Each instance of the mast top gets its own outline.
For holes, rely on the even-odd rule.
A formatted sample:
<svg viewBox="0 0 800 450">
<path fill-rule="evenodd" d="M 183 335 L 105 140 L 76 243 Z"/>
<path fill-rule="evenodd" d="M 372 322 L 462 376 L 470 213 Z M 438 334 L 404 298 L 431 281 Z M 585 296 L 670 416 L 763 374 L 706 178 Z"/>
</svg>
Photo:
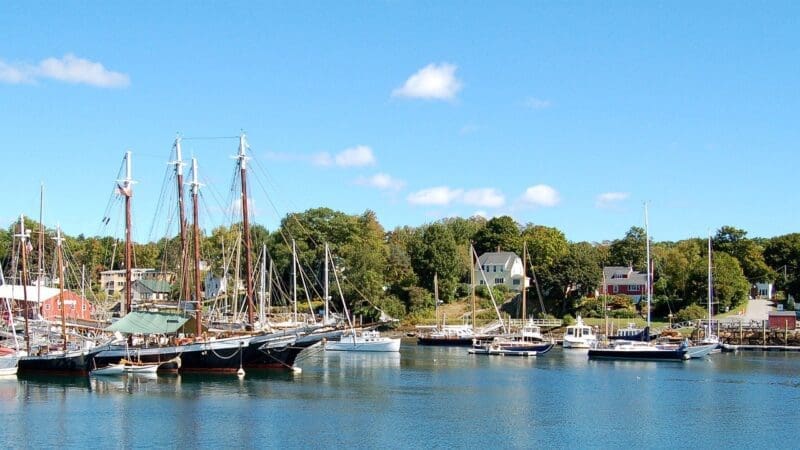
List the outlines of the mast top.
<svg viewBox="0 0 800 450">
<path fill-rule="evenodd" d="M 57 232 L 56 237 L 52 238 L 56 243 L 56 246 L 60 248 L 61 246 L 62 248 L 62 243 L 65 239 L 61 234 L 61 230 L 60 225 L 57 225 L 56 234 Z"/>
<path fill-rule="evenodd" d="M 183 168 L 185 164 L 182 159 L 182 149 L 181 145 L 182 139 L 179 133 L 176 137 L 173 147 L 175 148 L 176 155 L 176 159 L 168 163 L 170 165 L 174 165 L 177 174 L 181 176 L 183 175 Z"/>
<path fill-rule="evenodd" d="M 132 166 L 131 155 L 132 153 L 129 149 L 125 154 L 125 178 L 117 181 L 119 189 L 120 194 L 128 197 L 132 196 L 131 187 L 135 182 L 132 178 Z"/>
<path fill-rule="evenodd" d="M 14 237 L 25 239 L 29 239 L 31 232 L 31 230 L 27 229 L 24 228 L 24 215 L 20 213 L 20 220 L 19 233 L 14 235 Z"/>
<path fill-rule="evenodd" d="M 202 185 L 198 180 L 198 170 L 197 159 L 193 157 L 191 160 L 192 162 L 191 172 L 192 176 L 192 181 L 188 184 L 191 186 L 193 194 L 198 194 L 199 189 Z"/>
<path fill-rule="evenodd" d="M 246 136 L 243 132 L 239 137 L 239 149 L 237 159 L 239 159 L 240 163 L 242 169 L 246 169 L 246 161 L 250 158 L 246 154 L 247 145 Z"/>
</svg>

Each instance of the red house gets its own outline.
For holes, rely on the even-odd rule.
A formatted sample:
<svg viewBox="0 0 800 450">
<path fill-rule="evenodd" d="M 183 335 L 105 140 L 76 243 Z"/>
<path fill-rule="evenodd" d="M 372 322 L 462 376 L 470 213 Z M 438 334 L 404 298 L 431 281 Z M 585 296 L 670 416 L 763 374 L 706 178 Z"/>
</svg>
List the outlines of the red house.
<svg viewBox="0 0 800 450">
<path fill-rule="evenodd" d="M 42 318 L 46 320 L 61 320 L 61 298 L 59 289 L 50 287 L 30 286 L 12 285 L 6 285 L 0 285 L 0 299 L 7 300 L 19 314 L 26 310 L 25 302 L 27 298 L 29 318 Z M 73 291 L 64 290 L 65 318 L 90 320 L 94 311 L 94 307 L 89 301 Z M 3 312 L 3 317 L 8 320 L 6 301 L 1 301 L 0 308 Z"/>
<path fill-rule="evenodd" d="M 603 283 L 601 287 L 600 293 L 608 295 L 626 295 L 631 297 L 634 303 L 638 303 L 646 294 L 647 274 L 634 271 L 631 267 L 619 266 L 603 267 Z"/>
</svg>

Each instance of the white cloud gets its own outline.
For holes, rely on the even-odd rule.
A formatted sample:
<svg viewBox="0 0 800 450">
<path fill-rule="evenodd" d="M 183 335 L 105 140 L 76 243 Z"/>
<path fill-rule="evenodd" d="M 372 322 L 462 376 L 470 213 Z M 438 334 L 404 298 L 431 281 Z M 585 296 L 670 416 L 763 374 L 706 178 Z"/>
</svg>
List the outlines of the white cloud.
<svg viewBox="0 0 800 450">
<path fill-rule="evenodd" d="M 493 188 L 483 188 L 479 189 L 469 190 L 464 193 L 461 200 L 464 204 L 482 207 L 496 208 L 505 205 L 505 197 L 497 190 Z"/>
<path fill-rule="evenodd" d="M 325 152 L 321 152 L 314 154 L 309 157 L 296 157 L 297 160 L 308 159 L 313 165 L 320 166 L 330 166 L 335 165 L 339 167 L 353 167 L 370 166 L 376 164 L 376 159 L 370 147 L 361 145 L 355 147 L 349 148 L 342 151 L 335 155 Z"/>
<path fill-rule="evenodd" d="M 462 88 L 462 82 L 454 76 L 458 66 L 447 63 L 442 63 L 440 64 L 429 64 L 408 78 L 403 85 L 392 92 L 392 97 L 402 97 L 428 99 L 445 100 L 453 99 Z"/>
<path fill-rule="evenodd" d="M 597 196 L 595 204 L 596 208 L 610 208 L 616 205 L 616 204 L 629 198 L 629 193 L 623 192 L 609 192 L 607 193 L 603 193 Z"/>
<path fill-rule="evenodd" d="M 310 160 L 313 165 L 322 166 L 329 166 L 333 164 L 334 160 L 328 152 L 321 152 L 310 156 Z"/>
<path fill-rule="evenodd" d="M 548 108 L 552 106 L 552 102 L 548 100 L 541 99 L 533 97 L 529 97 L 525 102 L 525 106 L 532 109 L 544 109 Z"/>
<path fill-rule="evenodd" d="M 344 150 L 335 156 L 335 164 L 341 167 L 357 167 L 374 165 L 376 163 L 376 159 L 370 147 L 361 145 L 350 148 Z"/>
<path fill-rule="evenodd" d="M 29 66 L 21 65 L 14 65 L 8 64 L 1 60 L 0 61 L 0 82 L 10 84 L 32 83 L 34 79 L 31 74 L 31 69 Z"/>
<path fill-rule="evenodd" d="M 535 206 L 551 207 L 557 205 L 560 201 L 560 195 L 555 189 L 550 186 L 541 184 L 527 188 L 521 200 L 525 203 Z"/>
<path fill-rule="evenodd" d="M 448 205 L 457 199 L 462 195 L 463 190 L 459 189 L 452 189 L 445 186 L 437 187 L 425 189 L 409 194 L 407 198 L 408 202 L 414 205 L 439 205 L 441 206 Z"/>
<path fill-rule="evenodd" d="M 370 177 L 361 177 L 356 180 L 356 184 L 366 186 L 373 187 L 382 190 L 398 191 L 404 187 L 405 183 L 401 180 L 394 178 L 387 174 L 383 173 L 378 173 Z"/>
<path fill-rule="evenodd" d="M 465 135 L 472 134 L 480 130 L 481 128 L 480 126 L 473 124 L 467 124 L 463 126 L 462 126 L 459 132 L 461 135 Z"/>
<path fill-rule="evenodd" d="M 40 79 L 50 79 L 77 84 L 85 84 L 93 86 L 106 88 L 127 87 L 130 83 L 129 75 L 106 69 L 103 64 L 78 57 L 72 54 L 67 54 L 61 58 L 48 58 L 41 61 L 36 65 L 31 65 L 23 63 L 10 63 L 0 60 L 0 82 L 14 84 L 35 82 Z"/>
</svg>

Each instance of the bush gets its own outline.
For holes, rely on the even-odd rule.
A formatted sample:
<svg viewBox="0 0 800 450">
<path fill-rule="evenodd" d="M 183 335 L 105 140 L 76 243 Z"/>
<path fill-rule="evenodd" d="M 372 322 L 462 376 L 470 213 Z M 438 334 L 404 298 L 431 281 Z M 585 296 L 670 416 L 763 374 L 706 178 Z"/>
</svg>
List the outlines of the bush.
<svg viewBox="0 0 800 450">
<path fill-rule="evenodd" d="M 573 324 L 576 322 L 574 318 L 569 314 L 565 314 L 562 318 L 562 321 L 564 326 L 568 326 Z"/>
<path fill-rule="evenodd" d="M 464 283 L 460 283 L 456 288 L 456 297 L 458 298 L 462 298 L 469 297 L 471 294 L 471 288 L 470 284 Z"/>
<path fill-rule="evenodd" d="M 692 321 L 705 318 L 707 317 L 707 313 L 706 309 L 698 305 L 694 304 L 686 307 L 687 308 L 682 309 L 676 314 L 676 318 L 677 322 L 685 322 Z"/>
</svg>

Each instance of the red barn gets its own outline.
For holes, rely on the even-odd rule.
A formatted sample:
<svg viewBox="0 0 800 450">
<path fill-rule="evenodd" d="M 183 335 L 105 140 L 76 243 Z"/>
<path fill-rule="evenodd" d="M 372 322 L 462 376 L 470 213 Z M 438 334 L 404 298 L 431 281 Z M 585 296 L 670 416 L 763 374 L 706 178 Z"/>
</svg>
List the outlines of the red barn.
<svg viewBox="0 0 800 450">
<path fill-rule="evenodd" d="M 60 290 L 56 288 L 33 286 L 27 286 L 23 289 L 21 285 L 0 285 L 0 299 L 7 299 L 11 304 L 15 304 L 14 308 L 19 314 L 26 310 L 25 299 L 27 298 L 29 317 L 34 318 L 40 317 L 49 321 L 60 320 L 61 316 L 61 305 Z M 90 320 L 94 311 L 94 307 L 89 301 L 73 291 L 64 290 L 65 318 Z M 0 305 L 4 319 L 8 318 L 5 300 Z"/>
<path fill-rule="evenodd" d="M 793 330 L 796 328 L 796 313 L 793 311 L 770 311 L 769 314 L 769 328 L 785 329 L 786 328 Z"/>
</svg>

